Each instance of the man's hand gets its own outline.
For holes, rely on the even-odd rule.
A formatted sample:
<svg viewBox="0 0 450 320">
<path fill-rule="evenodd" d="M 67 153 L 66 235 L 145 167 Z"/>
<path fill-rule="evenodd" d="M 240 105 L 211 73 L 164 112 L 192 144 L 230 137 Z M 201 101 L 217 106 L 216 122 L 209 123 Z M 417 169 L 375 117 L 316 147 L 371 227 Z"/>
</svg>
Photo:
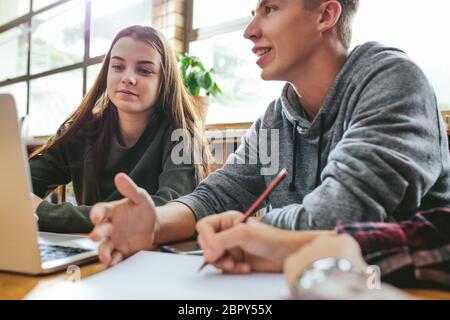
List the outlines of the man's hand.
<svg viewBox="0 0 450 320">
<path fill-rule="evenodd" d="M 90 233 L 90 238 L 95 241 L 102 241 L 99 250 L 99 256 L 101 263 L 107 266 L 111 266 L 116 264 L 125 258 L 141 250 L 147 250 L 152 248 L 154 238 L 155 228 L 157 222 L 155 206 L 149 194 L 143 189 L 138 187 L 127 175 L 121 173 L 115 176 L 115 182 L 117 189 L 124 197 L 124 199 L 107 203 L 101 203 L 97 204 L 91 209 L 90 216 L 92 222 L 95 226 L 94 230 Z"/>
<path fill-rule="evenodd" d="M 228 273 L 247 273 L 252 271 L 281 272 L 284 259 L 297 248 L 291 238 L 292 232 L 281 230 L 264 224 L 254 219 L 250 219 L 245 223 L 240 223 L 242 216 L 241 212 L 231 211 L 221 214 L 213 215 L 202 219 L 197 223 L 198 241 L 204 252 L 205 261 Z"/>
</svg>

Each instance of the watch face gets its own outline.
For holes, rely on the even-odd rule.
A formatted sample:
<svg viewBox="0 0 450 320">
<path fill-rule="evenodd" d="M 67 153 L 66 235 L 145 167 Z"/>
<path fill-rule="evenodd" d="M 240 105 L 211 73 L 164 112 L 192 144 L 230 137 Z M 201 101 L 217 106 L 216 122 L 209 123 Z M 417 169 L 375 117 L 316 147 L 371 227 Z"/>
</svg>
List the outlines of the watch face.
<svg viewBox="0 0 450 320">
<path fill-rule="evenodd" d="M 312 264 L 299 278 L 297 282 L 297 287 L 305 289 L 310 289 L 316 285 L 326 280 L 329 273 L 336 272 L 344 273 L 359 274 L 353 266 L 351 262 L 345 259 L 326 258 L 317 261 Z"/>
<path fill-rule="evenodd" d="M 331 258 L 331 257 L 329 258 L 321 259 L 314 262 L 309 269 L 323 270 L 327 270 L 332 268 L 336 266 L 337 265 L 337 261 L 335 258 Z"/>
</svg>

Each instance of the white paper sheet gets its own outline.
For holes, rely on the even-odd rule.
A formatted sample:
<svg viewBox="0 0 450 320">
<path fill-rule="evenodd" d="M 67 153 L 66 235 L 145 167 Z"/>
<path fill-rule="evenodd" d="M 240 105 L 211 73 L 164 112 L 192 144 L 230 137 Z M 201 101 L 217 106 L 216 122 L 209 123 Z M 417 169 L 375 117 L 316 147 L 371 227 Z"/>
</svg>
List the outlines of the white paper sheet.
<svg viewBox="0 0 450 320">
<path fill-rule="evenodd" d="M 92 276 L 74 284 L 68 281 L 60 281 L 55 284 L 37 286 L 25 299 L 160 299 L 169 300 L 173 299 L 212 300 L 220 299 L 227 300 L 253 299 L 258 300 L 283 299 L 288 297 L 288 291 L 285 280 L 282 274 L 262 273 L 255 273 L 247 275 L 227 275 L 211 266 L 207 266 L 201 273 L 196 272 L 203 261 L 202 257 L 153 252 L 140 252 L 114 267 Z"/>
</svg>

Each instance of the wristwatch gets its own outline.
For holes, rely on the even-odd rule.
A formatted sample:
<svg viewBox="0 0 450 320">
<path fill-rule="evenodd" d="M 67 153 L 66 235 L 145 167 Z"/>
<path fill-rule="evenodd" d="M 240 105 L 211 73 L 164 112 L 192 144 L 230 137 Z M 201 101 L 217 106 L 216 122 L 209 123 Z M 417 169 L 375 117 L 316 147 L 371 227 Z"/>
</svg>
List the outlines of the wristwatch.
<svg viewBox="0 0 450 320">
<path fill-rule="evenodd" d="M 357 269 L 353 265 L 349 260 L 345 259 L 338 259 L 331 257 L 318 260 L 311 264 L 310 267 L 301 274 L 295 284 L 299 289 L 309 289 L 322 282 L 326 280 L 327 275 L 334 272 L 347 273 L 362 275 L 362 272 Z"/>
</svg>

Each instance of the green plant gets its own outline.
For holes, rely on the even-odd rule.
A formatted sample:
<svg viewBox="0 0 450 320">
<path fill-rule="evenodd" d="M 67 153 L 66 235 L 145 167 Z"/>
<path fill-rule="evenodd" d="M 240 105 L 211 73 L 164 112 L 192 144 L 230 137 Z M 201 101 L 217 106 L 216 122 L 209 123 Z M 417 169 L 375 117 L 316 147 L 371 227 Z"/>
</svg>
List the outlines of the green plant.
<svg viewBox="0 0 450 320">
<path fill-rule="evenodd" d="M 178 54 L 177 57 L 178 64 L 185 87 L 188 92 L 192 96 L 199 96 L 201 92 L 207 96 L 220 94 L 222 91 L 217 84 L 214 79 L 214 69 L 207 70 L 199 58 L 190 55 L 186 53 L 184 54 Z"/>
</svg>

